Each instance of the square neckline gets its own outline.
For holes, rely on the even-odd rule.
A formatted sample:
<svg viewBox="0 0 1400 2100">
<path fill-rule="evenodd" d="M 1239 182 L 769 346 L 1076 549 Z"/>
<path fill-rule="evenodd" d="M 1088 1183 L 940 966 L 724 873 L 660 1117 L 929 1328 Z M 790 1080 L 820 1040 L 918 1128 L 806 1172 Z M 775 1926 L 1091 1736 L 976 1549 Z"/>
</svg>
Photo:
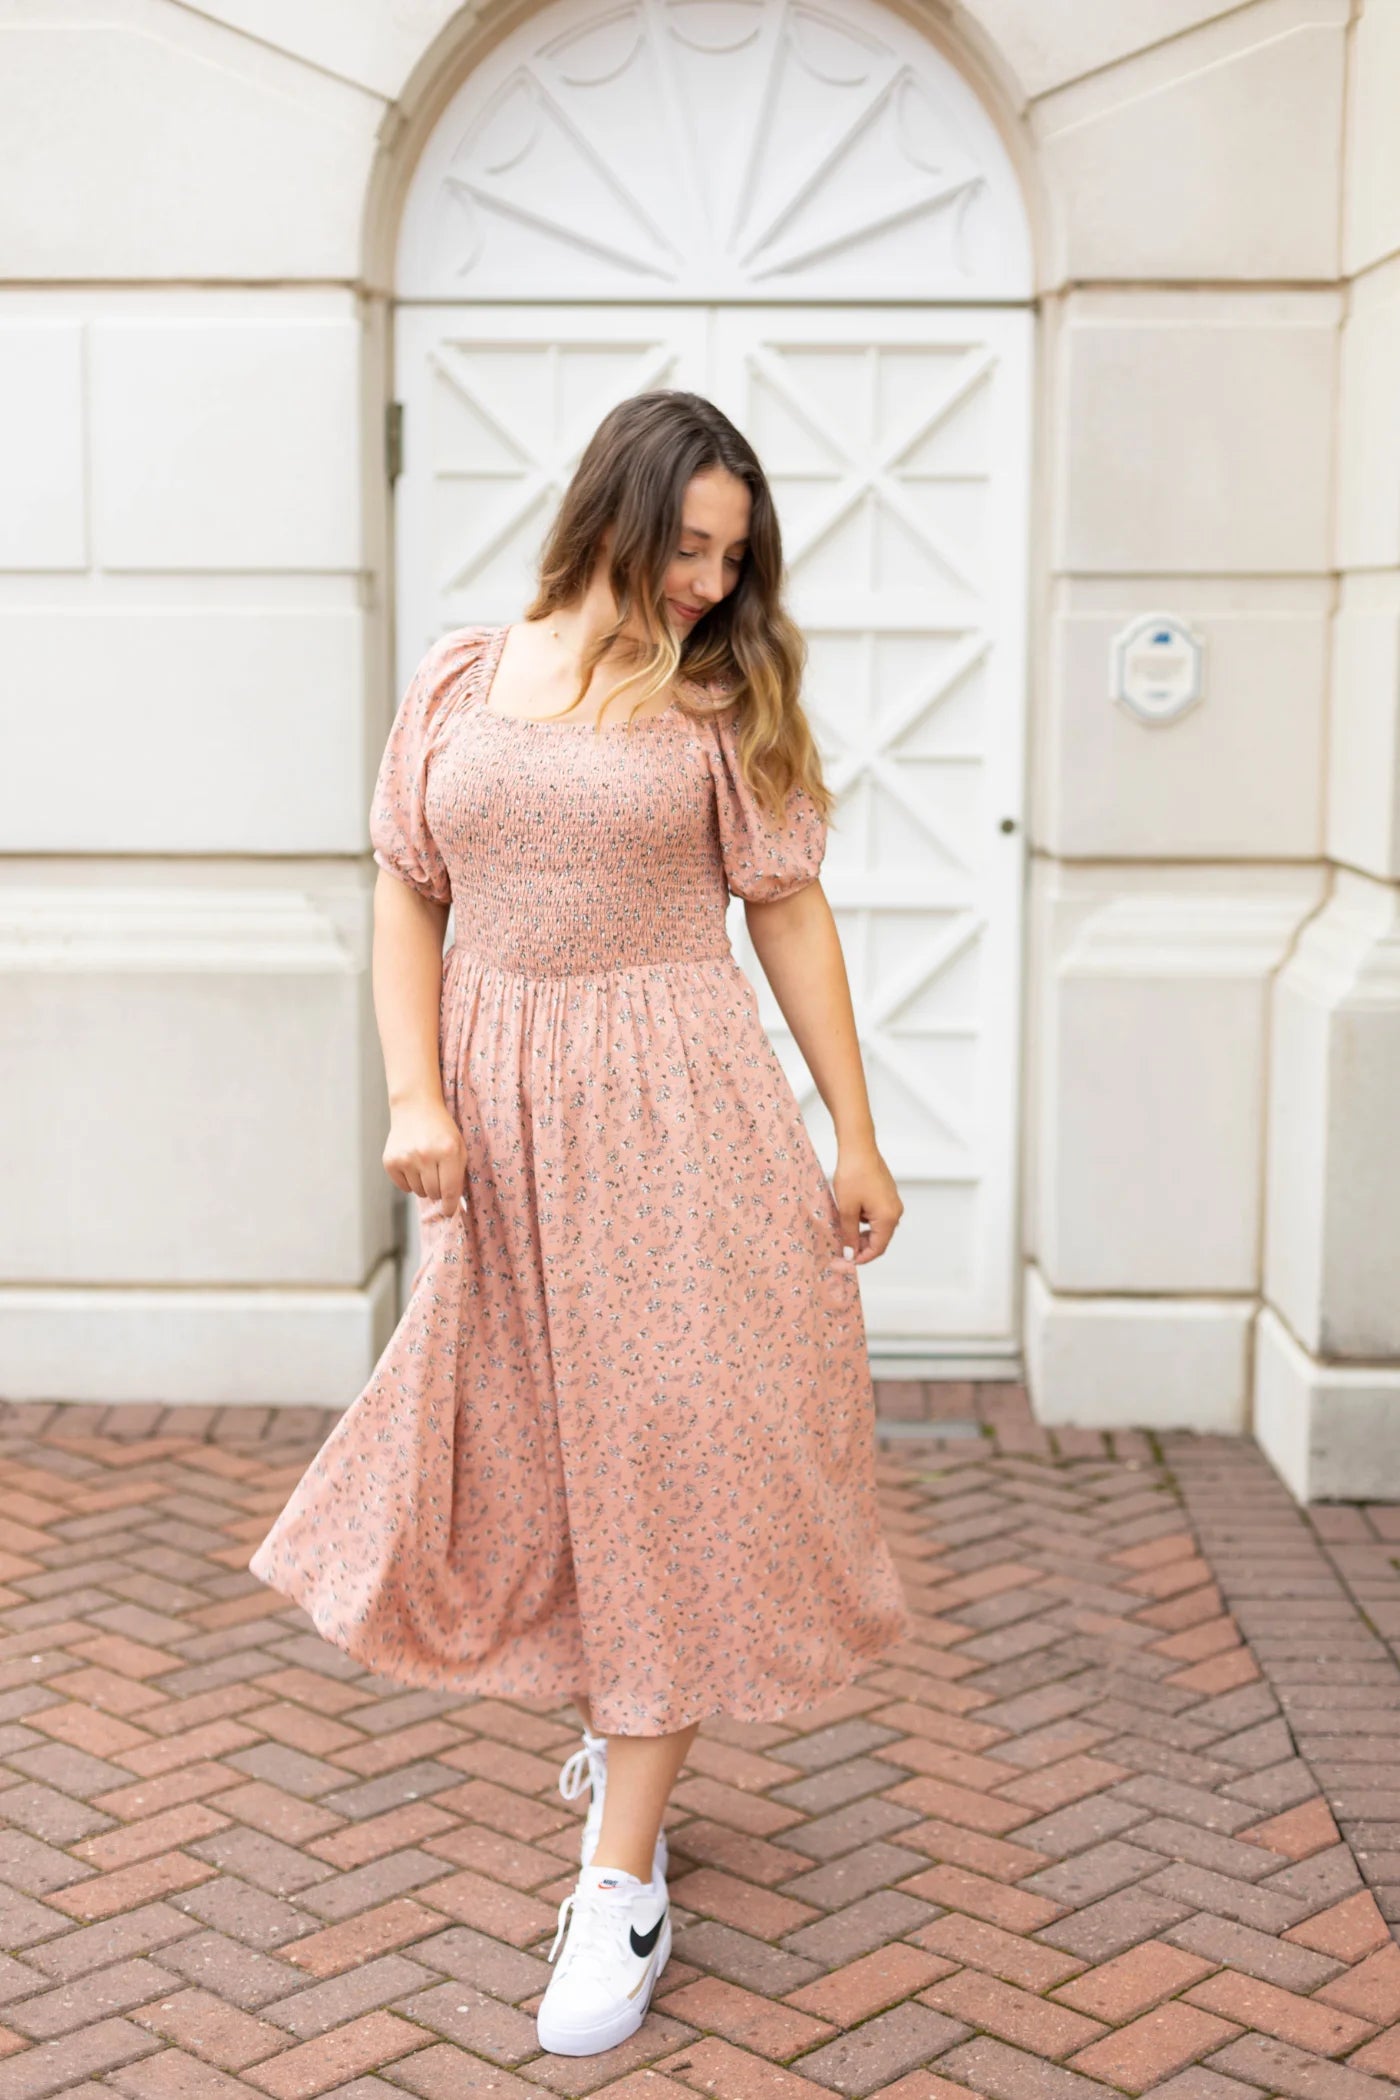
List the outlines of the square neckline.
<svg viewBox="0 0 1400 2100">
<path fill-rule="evenodd" d="M 640 728 L 649 728 L 663 724 L 682 713 L 673 700 L 664 710 L 642 716 L 631 722 L 605 724 L 600 728 L 591 722 L 579 720 L 552 720 L 548 718 L 513 716 L 490 707 L 490 697 L 507 639 L 514 623 L 505 623 L 496 629 L 482 662 L 483 675 L 478 684 L 477 699 L 479 713 L 490 719 L 512 725 L 549 732 L 562 731 L 581 732 L 596 736 L 631 733 Z"/>
</svg>

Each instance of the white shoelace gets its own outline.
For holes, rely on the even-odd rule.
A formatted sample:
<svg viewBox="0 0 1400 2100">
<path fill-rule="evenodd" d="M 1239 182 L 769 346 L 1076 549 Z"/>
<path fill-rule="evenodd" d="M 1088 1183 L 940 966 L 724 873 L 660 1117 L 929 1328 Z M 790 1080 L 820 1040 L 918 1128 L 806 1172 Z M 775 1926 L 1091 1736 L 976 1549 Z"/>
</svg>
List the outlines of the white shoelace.
<svg viewBox="0 0 1400 2100">
<path fill-rule="evenodd" d="M 565 1762 L 560 1773 L 559 1792 L 566 1801 L 573 1801 L 587 1788 L 599 1797 L 606 1774 L 606 1739 L 585 1737 L 583 1743 Z"/>
<path fill-rule="evenodd" d="M 609 1963 L 630 1952 L 628 1932 L 631 1908 L 627 1903 L 610 1902 L 596 1891 L 575 1889 L 561 1902 L 556 1933 L 547 1958 L 552 1964 L 571 1918 L 575 1919 L 575 1929 L 570 1932 L 557 1973 L 561 1975 L 592 1957 L 593 1963 L 606 1980 Z M 579 1932 L 576 1926 L 585 1922 L 589 1925 L 603 1924 L 605 1930 Z"/>
</svg>

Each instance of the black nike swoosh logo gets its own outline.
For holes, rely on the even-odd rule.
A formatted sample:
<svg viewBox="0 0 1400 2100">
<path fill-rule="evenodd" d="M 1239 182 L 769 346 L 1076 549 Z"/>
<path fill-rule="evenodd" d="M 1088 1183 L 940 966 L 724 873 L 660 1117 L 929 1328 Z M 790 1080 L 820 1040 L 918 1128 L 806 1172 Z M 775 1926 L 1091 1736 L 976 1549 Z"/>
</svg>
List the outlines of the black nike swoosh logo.
<svg viewBox="0 0 1400 2100">
<path fill-rule="evenodd" d="M 667 1913 L 663 1910 L 653 1927 L 646 1934 L 639 1934 L 634 1925 L 630 1930 L 630 1942 L 632 1950 L 638 1957 L 648 1956 L 656 1946 Z"/>
</svg>

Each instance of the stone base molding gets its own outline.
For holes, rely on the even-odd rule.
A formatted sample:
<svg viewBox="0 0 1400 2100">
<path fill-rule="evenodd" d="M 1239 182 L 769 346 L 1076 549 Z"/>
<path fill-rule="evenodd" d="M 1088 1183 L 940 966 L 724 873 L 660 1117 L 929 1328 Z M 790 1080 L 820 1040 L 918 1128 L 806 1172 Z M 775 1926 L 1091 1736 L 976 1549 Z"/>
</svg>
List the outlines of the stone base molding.
<svg viewBox="0 0 1400 2100">
<path fill-rule="evenodd" d="M 1253 1426 L 1257 1440 L 1299 1502 L 1338 1501 L 1375 1502 L 1400 1498 L 1400 1362 L 1361 1366 L 1322 1362 L 1301 1346 L 1271 1309 L 1263 1310 L 1256 1329 Z"/>
<path fill-rule="evenodd" d="M 1400 1359 L 1400 1041 L 1400 892 L 1392 885 L 1340 870 L 1328 906 L 1305 928 L 1275 987 L 1270 1064 L 1265 1293 L 1304 1347 L 1321 1358 L 1371 1362 Z"/>
<path fill-rule="evenodd" d="M 0 1288 L 0 1388 L 11 1401 L 143 1402 L 182 1405 L 344 1408 L 358 1395 L 389 1339 L 396 1319 L 395 1260 L 388 1255 L 359 1289 L 190 1289 Z"/>
<path fill-rule="evenodd" d="M 1322 875 L 1311 867 L 1150 868 L 1046 865 L 1038 876 L 1030 1093 L 1033 1126 L 1027 1211 L 1031 1254 L 1056 1292 L 1133 1298 L 1255 1296 L 1259 1288 L 1260 1217 L 1263 1201 L 1263 1117 L 1272 983 L 1302 925 L 1323 899 Z"/>
<path fill-rule="evenodd" d="M 1249 1337 L 1255 1301 L 1245 1297 L 1062 1296 L 1051 1290 L 1036 1266 L 1027 1269 L 1024 1313 L 1027 1380 L 1037 1421 L 1086 1428 L 1184 1429 L 1208 1433 L 1238 1433 L 1248 1425 Z"/>
</svg>

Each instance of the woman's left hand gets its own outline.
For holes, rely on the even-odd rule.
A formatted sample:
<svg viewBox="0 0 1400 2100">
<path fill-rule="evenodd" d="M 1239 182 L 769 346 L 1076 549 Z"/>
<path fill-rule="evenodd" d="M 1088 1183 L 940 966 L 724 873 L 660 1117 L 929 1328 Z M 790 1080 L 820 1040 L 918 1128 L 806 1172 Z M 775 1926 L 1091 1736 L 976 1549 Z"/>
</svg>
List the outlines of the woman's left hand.
<svg viewBox="0 0 1400 2100">
<path fill-rule="evenodd" d="M 886 1249 L 904 1209 L 893 1178 L 874 1143 L 840 1150 L 831 1185 L 842 1221 L 843 1249 L 853 1250 L 850 1257 L 857 1265 L 877 1259 Z"/>
</svg>

